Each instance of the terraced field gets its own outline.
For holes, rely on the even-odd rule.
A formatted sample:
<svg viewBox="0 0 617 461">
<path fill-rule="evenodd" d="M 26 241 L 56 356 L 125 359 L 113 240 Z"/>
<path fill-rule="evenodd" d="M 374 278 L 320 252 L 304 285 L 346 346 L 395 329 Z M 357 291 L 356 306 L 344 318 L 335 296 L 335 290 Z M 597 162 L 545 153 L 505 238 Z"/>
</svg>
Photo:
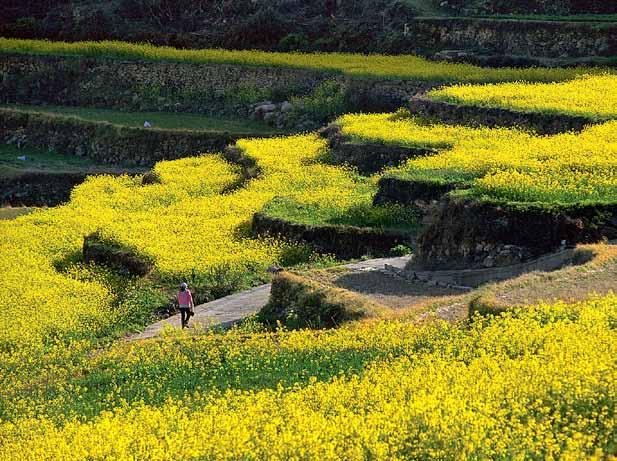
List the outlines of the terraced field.
<svg viewBox="0 0 617 461">
<path fill-rule="evenodd" d="M 444 87 L 431 95 L 451 103 L 584 116 L 595 122 L 577 131 L 541 135 L 522 128 L 477 126 L 412 115 L 408 112 L 344 115 L 323 132 L 240 139 L 219 151 L 176 153 L 174 142 L 168 142 L 172 158 L 156 162 L 147 175 L 92 175 L 73 189 L 67 203 L 0 221 L 0 459 L 573 459 L 611 459 L 617 454 L 615 406 L 617 391 L 615 247 L 596 242 L 614 237 L 617 202 L 617 131 L 614 78 L 601 69 L 593 76 L 574 78 L 590 69 L 489 69 L 429 62 L 413 57 L 275 54 L 216 50 L 190 51 L 115 43 L 55 43 L 0 39 L 3 53 L 67 54 L 98 58 L 142 59 L 308 68 L 370 77 L 467 82 L 502 82 L 497 85 Z M 597 243 L 577 249 L 578 266 L 465 291 L 452 287 L 415 285 L 395 300 L 338 269 L 319 274 L 313 270 L 341 262 L 320 249 L 319 237 L 336 250 L 354 250 L 366 257 L 378 243 L 386 254 L 414 253 L 414 260 L 454 264 L 478 254 L 480 263 L 530 259 L 536 250 L 552 251 L 564 239 Z M 276 307 L 273 300 L 259 315 L 226 332 L 209 329 L 198 335 L 172 330 L 155 339 L 128 342 L 121 339 L 173 311 L 176 285 L 188 282 L 199 304 L 273 279 L 280 290 L 286 275 L 272 276 L 280 267 L 313 275 L 305 288 L 300 276 L 288 275 L 288 290 L 277 293 L 285 313 L 278 324 L 260 323 Z M 114 121 L 114 137 L 150 120 L 163 129 L 264 129 L 260 126 L 191 115 L 128 113 L 94 108 L 20 107 L 44 113 L 16 124 L 11 138 L 32 142 L 35 122 L 43 143 L 61 124 L 50 112 L 77 116 L 99 136 L 105 124 L 92 128 L 84 122 Z M 85 261 L 86 243 L 95 238 L 97 245 L 127 259 L 144 261 L 149 269 L 140 275 L 106 261 Z M 52 168 L 60 154 L 4 147 L 3 165 L 21 165 L 18 154 Z M 343 155 L 356 149 L 375 150 L 375 167 L 362 175 Z M 431 313 L 453 308 L 475 314 L 456 323 L 437 321 Z M 374 295 L 369 317 L 352 289 Z M 81 169 L 91 166 L 92 159 L 72 157 L 66 165 Z M 258 220 L 277 224 L 270 233 L 256 230 Z M 551 84 L 503 83 L 523 78 Z M 14 111 L 0 111 L 7 127 Z M 382 311 L 376 303 L 383 301 L 394 307 Z M 139 136 L 154 137 L 155 131 L 140 130 Z"/>
<path fill-rule="evenodd" d="M 457 64 L 433 62 L 412 55 L 402 56 L 368 55 L 337 53 L 281 53 L 254 51 L 212 50 L 181 50 L 168 47 L 160 47 L 108 41 L 96 42 L 77 42 L 73 43 L 10 39 L 0 38 L 0 50 L 4 53 L 12 53 L 42 55 L 76 56 L 134 60 L 224 64 L 236 64 L 245 66 L 295 68 L 326 72 L 340 73 L 352 76 L 391 79 L 427 80 L 445 82 L 459 81 L 470 82 L 535 81 L 547 82 L 568 80 L 586 73 L 604 73 L 606 69 L 582 68 L 564 68 L 552 69 L 528 68 L 488 69 L 466 64 Z"/>
<path fill-rule="evenodd" d="M 161 184 L 142 186 L 140 178 L 100 176 L 91 178 L 73 191 L 70 203 L 63 207 L 28 216 L 3 226 L 3 271 L 9 280 L 28 269 L 23 284 L 49 287 L 43 293 L 32 289 L 19 294 L 21 305 L 39 305 L 38 314 L 16 315 L 6 319 L 3 335 L 4 344 L 36 343 L 44 340 L 52 329 L 58 337 L 88 335 L 122 322 L 120 312 L 112 309 L 113 296 L 106 284 L 90 278 L 87 268 L 70 265 L 66 273 L 57 273 L 55 266 L 58 260 L 69 259 L 81 248 L 83 236 L 98 229 L 103 236 L 153 258 L 158 273 L 170 283 L 188 278 L 208 289 L 215 277 L 222 277 L 229 290 L 242 288 L 248 280 L 262 276 L 268 265 L 304 256 L 305 251 L 275 240 L 257 240 L 250 238 L 247 227 L 253 214 L 276 196 L 287 196 L 306 206 L 323 208 L 328 217 L 344 221 L 349 209 L 367 209 L 374 218 L 365 218 L 360 212 L 354 223 L 366 225 L 402 221 L 405 216 L 400 207 L 371 208 L 371 201 L 376 187 L 375 183 L 357 177 L 353 172 L 314 162 L 326 145 L 313 135 L 274 139 L 244 140 L 238 143 L 245 153 L 256 160 L 262 171 L 261 177 L 234 191 L 223 193 L 240 180 L 238 168 L 213 155 L 160 163 L 153 169 Z M 68 306 L 75 303 L 69 285 L 83 293 L 79 319 L 72 317 Z M 2 296 L 5 302 L 14 302 L 16 295 L 7 283 Z M 22 256 L 10 254 L 14 247 L 39 248 Z M 28 338 L 23 335 L 25 325 L 34 325 L 28 328 Z M 133 307 L 126 306 L 128 317 Z"/>
<path fill-rule="evenodd" d="M 617 134 L 617 123 L 609 122 L 589 128 L 578 134 L 570 133 L 551 136 L 538 136 L 521 130 L 476 128 L 428 123 L 411 117 L 396 117 L 384 115 L 346 116 L 339 120 L 345 134 L 359 140 L 417 147 L 429 147 L 439 149 L 440 153 L 409 160 L 402 166 L 390 170 L 385 174 L 412 182 L 423 183 L 428 190 L 434 184 L 437 196 L 442 189 L 466 188 L 468 194 L 518 202 L 567 203 L 590 203 L 615 202 L 617 195 L 615 142 Z"/>
<path fill-rule="evenodd" d="M 505 83 L 490 85 L 456 85 L 429 92 L 428 97 L 438 101 L 444 101 L 461 105 L 504 108 L 521 111 L 551 113 L 586 116 L 598 120 L 614 119 L 617 115 L 617 95 L 615 91 L 616 79 L 614 75 L 582 76 L 570 81 L 557 84 Z"/>
<path fill-rule="evenodd" d="M 233 119 L 193 114 L 162 112 L 130 112 L 107 109 L 84 107 L 11 105 L 4 105 L 0 107 L 18 111 L 55 116 L 68 116 L 94 122 L 105 122 L 128 127 L 143 127 L 145 121 L 149 122 L 152 128 L 158 128 L 168 130 L 187 130 L 211 132 L 227 132 L 243 136 L 268 136 L 282 133 L 282 131 L 256 121 Z"/>
</svg>

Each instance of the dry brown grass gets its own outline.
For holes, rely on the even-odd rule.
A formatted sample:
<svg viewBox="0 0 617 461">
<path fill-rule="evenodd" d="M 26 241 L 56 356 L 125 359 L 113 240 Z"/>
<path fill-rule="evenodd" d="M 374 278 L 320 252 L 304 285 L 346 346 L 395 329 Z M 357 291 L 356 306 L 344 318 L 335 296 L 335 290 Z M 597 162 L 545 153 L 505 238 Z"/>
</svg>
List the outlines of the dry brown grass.
<svg viewBox="0 0 617 461">
<path fill-rule="evenodd" d="M 459 294 L 455 291 L 419 283 L 412 283 L 380 273 L 360 273 L 338 268 L 303 273 L 304 279 L 328 288 L 340 298 L 353 294 L 355 300 L 364 299 L 389 308 L 385 310 L 375 310 L 371 317 L 416 321 L 435 317 L 450 321 L 464 320 L 473 312 L 495 313 L 511 308 L 558 300 L 573 303 L 587 299 L 592 294 L 604 295 L 611 291 L 617 291 L 617 245 L 594 244 L 577 246 L 575 264 L 552 272 L 534 272 L 506 281 L 485 285 L 467 293 Z"/>
<path fill-rule="evenodd" d="M 475 291 L 471 304 L 471 311 L 501 311 L 509 308 L 559 300 L 569 303 L 575 303 L 586 299 L 593 294 L 604 295 L 611 291 L 617 291 L 617 245 L 594 244 L 577 246 L 576 264 L 553 272 L 534 272 L 506 281 L 482 287 Z"/>
<path fill-rule="evenodd" d="M 258 315 L 259 319 L 267 324 L 274 326 L 278 321 L 291 328 L 326 328 L 336 326 L 349 321 L 370 318 L 388 318 L 390 314 L 390 308 L 367 297 L 302 275 L 288 272 L 282 272 L 273 279 L 270 300 Z"/>
</svg>

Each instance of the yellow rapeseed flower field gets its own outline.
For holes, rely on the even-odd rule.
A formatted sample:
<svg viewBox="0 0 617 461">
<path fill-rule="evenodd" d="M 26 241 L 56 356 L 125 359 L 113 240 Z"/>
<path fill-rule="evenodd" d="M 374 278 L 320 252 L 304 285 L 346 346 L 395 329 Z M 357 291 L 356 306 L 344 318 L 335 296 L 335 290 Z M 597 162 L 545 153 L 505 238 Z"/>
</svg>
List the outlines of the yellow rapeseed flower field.
<svg viewBox="0 0 617 461">
<path fill-rule="evenodd" d="M 584 73 L 610 72 L 606 69 L 582 68 L 522 68 L 491 69 L 466 64 L 435 62 L 419 57 L 410 55 L 393 56 L 372 54 L 368 55 L 345 53 L 292 53 L 268 52 L 253 50 L 234 50 L 214 49 L 192 50 L 113 41 L 85 42 L 68 42 L 36 40 L 24 40 L 0 37 L 0 52 L 51 55 L 68 55 L 125 59 L 137 59 L 155 61 L 171 61 L 184 62 L 296 68 L 341 73 L 352 76 L 364 77 L 406 79 L 439 82 L 478 82 L 533 81 L 549 82 L 569 80 Z"/>
<path fill-rule="evenodd" d="M 611 295 L 575 305 L 542 305 L 487 319 L 478 318 L 466 329 L 439 324 L 422 328 L 394 321 L 363 324 L 328 332 L 264 333 L 218 337 L 209 334 L 197 340 L 170 337 L 161 344 L 119 345 L 94 362 L 89 371 L 110 370 L 110 378 L 130 389 L 133 380 L 138 380 L 143 393 L 128 400 L 129 392 L 95 377 L 90 384 L 98 394 L 84 386 L 67 385 L 68 389 L 52 393 L 114 402 L 118 394 L 126 396 L 114 408 L 85 419 L 73 418 L 56 424 L 49 415 L 18 419 L 0 424 L 0 458 L 5 460 L 100 459 L 136 459 L 159 460 L 188 459 L 418 459 L 609 459 L 615 452 L 615 400 L 617 396 L 617 339 L 614 327 L 617 316 L 617 296 Z M 169 392 L 178 371 L 206 365 L 214 375 L 215 389 L 205 389 L 187 379 L 182 392 Z M 336 363 L 337 354 L 348 351 L 365 360 L 356 371 L 333 368 L 331 376 L 318 376 L 322 369 Z M 303 364 L 304 376 L 298 374 L 296 382 L 271 382 L 268 374 L 295 374 L 294 361 Z M 256 378 L 242 386 L 243 376 Z"/>
<path fill-rule="evenodd" d="M 558 83 L 523 83 L 519 82 L 479 85 L 455 85 L 445 87 L 429 92 L 428 96 L 433 99 L 464 105 L 476 105 L 490 107 L 502 107 L 521 111 L 555 113 L 559 113 L 585 116 L 598 119 L 611 119 L 617 117 L 617 75 L 584 75 L 570 81 Z"/>
<path fill-rule="evenodd" d="M 515 129 L 472 128 L 464 126 L 433 124 L 409 117 L 394 116 L 390 114 L 371 115 L 347 115 L 338 119 L 344 134 L 360 140 L 412 146 L 424 146 L 438 149 L 439 153 L 409 160 L 403 165 L 390 170 L 390 174 L 410 179 L 468 182 L 475 193 L 511 201 L 552 203 L 617 202 L 617 122 L 612 121 L 590 127 L 579 133 L 567 133 L 550 136 L 541 136 Z"/>
<path fill-rule="evenodd" d="M 518 308 L 496 316 L 476 317 L 462 326 L 430 321 L 421 326 L 397 320 L 352 323 L 336 330 L 264 331 L 249 324 L 226 333 L 209 332 L 194 336 L 172 330 L 156 341 L 113 342 L 114 334 L 130 329 L 135 307 L 116 290 L 117 275 L 78 263 L 84 236 L 95 231 L 152 259 L 160 282 L 172 285 L 197 273 L 259 274 L 294 248 L 285 242 L 253 238 L 248 230 L 251 217 L 278 196 L 308 207 L 326 207 L 345 217 L 350 210 L 370 208 L 380 174 L 365 179 L 351 169 L 322 163 L 327 142 L 312 134 L 281 138 L 240 140 L 237 144 L 261 168 L 259 177 L 243 181 L 241 169 L 214 154 L 158 163 L 153 170 L 161 182 L 144 185 L 141 177 L 94 176 L 74 189 L 68 204 L 0 222 L 0 460 L 116 459 L 121 460 L 229 459 L 322 460 L 473 459 L 613 460 L 617 454 L 617 336 L 617 294 L 573 304 L 557 303 Z M 513 201 L 554 203 L 615 202 L 617 198 L 617 120 L 576 132 L 544 137 L 518 130 L 450 126 L 392 114 L 346 115 L 338 121 L 345 135 L 364 141 L 436 148 L 436 153 L 410 160 L 384 174 L 466 183 L 473 193 Z M 0 48 L 7 51 L 123 56 L 215 62 L 229 60 L 260 65 L 268 61 L 287 65 L 290 55 L 253 52 L 187 51 L 123 44 L 58 44 L 0 39 Z M 419 65 L 405 75 L 434 75 L 446 68 L 449 79 L 465 75 L 484 80 L 491 74 L 468 67 L 433 67 L 411 58 L 370 58 L 347 55 L 293 55 L 305 67 L 324 68 L 326 61 L 343 72 L 395 75 L 406 65 Z M 547 80 L 575 72 L 556 70 L 542 74 Z"/>
<path fill-rule="evenodd" d="M 359 183 L 353 171 L 316 162 L 326 143 L 312 135 L 274 139 L 240 140 L 237 145 L 257 161 L 262 171 L 262 176 L 233 191 L 221 193 L 239 179 L 237 168 L 212 155 L 160 163 L 155 168 L 162 184 L 141 185 L 141 178 L 101 176 L 92 177 L 73 191 L 70 202 L 66 205 L 0 223 L 0 304 L 3 308 L 0 317 L 0 343 L 6 347 L 38 344 L 47 338 L 96 334 L 111 324 L 124 321 L 124 317 L 112 307 L 112 296 L 105 283 L 80 273 L 62 273 L 57 270 L 58 263 L 81 251 L 84 236 L 95 231 L 152 258 L 158 271 L 163 277 L 175 280 L 190 276 L 194 271 L 205 272 L 220 269 L 237 273 L 260 272 L 280 258 L 287 245 L 277 241 L 252 238 L 246 229 L 253 215 L 275 196 L 290 197 L 300 203 L 314 203 L 343 211 L 354 206 L 370 204 L 376 186 L 371 182 Z"/>
</svg>

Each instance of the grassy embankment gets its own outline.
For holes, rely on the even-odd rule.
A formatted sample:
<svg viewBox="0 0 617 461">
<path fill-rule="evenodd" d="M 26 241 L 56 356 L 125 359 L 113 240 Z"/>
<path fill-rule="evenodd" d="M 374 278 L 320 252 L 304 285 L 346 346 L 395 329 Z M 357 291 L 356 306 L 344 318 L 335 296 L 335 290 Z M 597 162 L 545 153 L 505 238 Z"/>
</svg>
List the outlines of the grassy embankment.
<svg viewBox="0 0 617 461">
<path fill-rule="evenodd" d="M 27 207 L 0 207 L 0 220 L 11 220 L 16 218 L 20 216 L 28 214 L 34 211 L 37 208 Z"/>
<path fill-rule="evenodd" d="M 122 126 L 137 127 L 143 127 L 145 121 L 149 121 L 153 128 L 173 130 L 188 130 L 212 132 L 226 132 L 242 136 L 246 135 L 255 136 L 267 136 L 284 133 L 282 131 L 257 121 L 242 119 L 221 118 L 197 114 L 162 112 L 129 112 L 107 109 L 84 107 L 50 106 L 4 105 L 0 108 L 7 108 L 27 112 L 31 112 L 43 114 L 75 117 L 85 120 L 97 122 L 106 122 Z"/>
</svg>

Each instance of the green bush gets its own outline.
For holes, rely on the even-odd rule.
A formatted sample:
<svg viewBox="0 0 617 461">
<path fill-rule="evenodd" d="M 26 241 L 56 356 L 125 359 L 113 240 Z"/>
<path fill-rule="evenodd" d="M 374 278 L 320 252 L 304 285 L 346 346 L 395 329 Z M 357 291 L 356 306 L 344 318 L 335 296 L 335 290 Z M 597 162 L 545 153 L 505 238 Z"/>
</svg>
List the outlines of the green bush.
<svg viewBox="0 0 617 461">
<path fill-rule="evenodd" d="M 320 83 L 313 91 L 310 95 L 302 97 L 292 96 L 291 101 L 294 109 L 288 119 L 288 123 L 295 123 L 302 119 L 307 119 L 318 122 L 325 122 L 343 113 L 347 110 L 348 102 L 347 88 L 340 82 L 335 79 L 329 79 Z"/>
<path fill-rule="evenodd" d="M 291 33 L 282 38 L 279 42 L 279 47 L 282 51 L 286 51 L 305 50 L 309 47 L 309 41 L 306 35 L 300 32 L 301 33 Z"/>
<path fill-rule="evenodd" d="M 232 267 L 230 264 L 223 264 L 206 271 L 198 271 L 194 270 L 182 280 L 167 281 L 174 285 L 177 285 L 182 282 L 187 282 L 194 293 L 194 298 L 195 304 L 199 304 L 211 301 L 249 288 L 263 281 L 258 274 L 264 274 L 266 268 L 247 268 L 244 270 Z"/>
<path fill-rule="evenodd" d="M 412 249 L 409 246 L 400 244 L 392 248 L 390 252 L 392 256 L 404 256 L 408 255 L 412 253 Z"/>
</svg>

